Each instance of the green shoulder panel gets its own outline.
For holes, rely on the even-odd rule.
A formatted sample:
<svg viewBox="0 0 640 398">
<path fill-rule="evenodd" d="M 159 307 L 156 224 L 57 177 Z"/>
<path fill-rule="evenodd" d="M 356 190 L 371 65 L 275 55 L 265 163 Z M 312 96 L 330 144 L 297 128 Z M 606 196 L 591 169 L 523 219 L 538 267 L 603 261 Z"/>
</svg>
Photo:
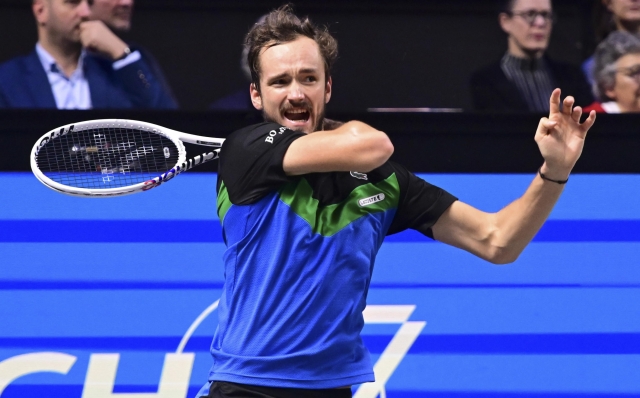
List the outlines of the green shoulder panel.
<svg viewBox="0 0 640 398">
<path fill-rule="evenodd" d="M 346 199 L 339 203 L 325 206 L 319 205 L 319 201 L 313 198 L 313 191 L 306 179 L 300 178 L 297 182 L 288 184 L 280 190 L 280 199 L 289 206 L 298 215 L 309 223 L 314 233 L 318 233 L 324 236 L 333 236 L 354 221 L 368 214 L 387 211 L 398 207 L 400 192 L 398 180 L 395 173 L 386 179 L 375 184 L 371 183 L 360 186 L 353 190 Z"/>
<path fill-rule="evenodd" d="M 229 198 L 228 192 L 226 186 L 221 182 L 221 186 L 217 196 L 217 213 L 221 223 L 223 223 L 224 218 L 227 212 L 232 204 Z"/>
</svg>

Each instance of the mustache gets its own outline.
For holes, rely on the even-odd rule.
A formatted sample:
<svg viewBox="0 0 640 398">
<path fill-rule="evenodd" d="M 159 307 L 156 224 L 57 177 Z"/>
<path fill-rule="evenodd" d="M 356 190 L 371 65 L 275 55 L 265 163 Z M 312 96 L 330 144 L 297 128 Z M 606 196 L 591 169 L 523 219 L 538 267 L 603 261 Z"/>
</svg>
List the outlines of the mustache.
<svg viewBox="0 0 640 398">
<path fill-rule="evenodd" d="M 295 106 L 291 106 L 293 105 L 287 103 L 282 105 L 280 109 L 282 113 L 289 111 L 302 109 L 311 113 L 312 108 L 310 104 L 305 101 L 306 102 L 302 102 Z"/>
</svg>

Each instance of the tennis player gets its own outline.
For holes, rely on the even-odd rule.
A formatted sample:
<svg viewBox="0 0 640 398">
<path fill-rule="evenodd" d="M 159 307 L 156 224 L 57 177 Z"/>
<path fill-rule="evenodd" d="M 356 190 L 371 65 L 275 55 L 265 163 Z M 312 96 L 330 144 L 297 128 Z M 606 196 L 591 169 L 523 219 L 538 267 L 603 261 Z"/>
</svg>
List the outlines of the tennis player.
<svg viewBox="0 0 640 398">
<path fill-rule="evenodd" d="M 288 7 L 282 7 L 251 28 L 246 38 L 252 77 L 250 92 L 253 105 L 264 114 L 265 122 L 247 127 L 230 135 L 222 147 L 219 169 L 217 207 L 227 248 L 224 255 L 225 283 L 219 306 L 219 323 L 210 349 L 214 360 L 207 383 L 197 397 L 296 397 L 351 397 L 351 385 L 374 381 L 373 364 L 360 336 L 367 293 L 377 252 L 385 236 L 412 228 L 432 238 L 470 252 L 495 264 L 514 262 L 540 228 L 559 197 L 582 150 L 586 133 L 596 120 L 594 111 L 580 124 L 582 110 L 567 96 L 560 107 L 560 91 L 556 89 L 550 97 L 550 117 L 541 119 L 534 137 L 545 160 L 524 195 L 496 213 L 485 213 L 459 201 L 449 193 L 418 178 L 402 166 L 389 160 L 394 147 L 385 133 L 355 120 L 330 130 L 325 123 L 325 106 L 332 94 L 331 67 L 337 55 L 337 43 L 327 31 L 295 16 Z"/>
</svg>

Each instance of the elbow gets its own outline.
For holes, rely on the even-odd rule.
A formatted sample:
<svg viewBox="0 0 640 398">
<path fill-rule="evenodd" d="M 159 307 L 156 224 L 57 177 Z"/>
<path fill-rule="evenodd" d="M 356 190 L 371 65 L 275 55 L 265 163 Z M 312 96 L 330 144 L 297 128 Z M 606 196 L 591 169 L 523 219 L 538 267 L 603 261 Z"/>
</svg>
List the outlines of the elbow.
<svg viewBox="0 0 640 398">
<path fill-rule="evenodd" d="M 380 166 L 389 160 L 392 155 L 394 151 L 394 147 L 389 138 L 384 132 L 379 132 L 379 137 L 377 137 L 377 142 L 374 146 L 374 148 L 372 151 L 372 161 L 374 165 L 373 169 Z"/>
<path fill-rule="evenodd" d="M 493 213 L 489 219 L 485 233 L 479 240 L 480 244 L 478 252 L 479 256 L 490 263 L 498 265 L 503 265 L 512 263 L 516 261 L 523 250 L 524 246 L 520 245 L 518 241 L 514 241 L 510 236 L 506 236 L 499 226 Z"/>
<path fill-rule="evenodd" d="M 389 138 L 384 132 L 376 131 L 368 135 L 362 143 L 363 145 L 361 153 L 363 155 L 360 159 L 358 171 L 368 172 L 381 166 L 388 161 L 394 151 L 394 147 Z"/>
<path fill-rule="evenodd" d="M 350 147 L 350 152 L 355 155 L 350 159 L 353 169 L 363 172 L 368 172 L 382 165 L 389 160 L 394 151 L 394 147 L 390 139 L 387 134 L 359 121 L 352 121 L 345 124 L 345 132 L 351 138 L 348 140 Z"/>
<path fill-rule="evenodd" d="M 497 265 L 503 265 L 510 264 L 516 261 L 521 253 L 521 251 L 511 249 L 507 247 L 495 247 L 490 250 L 490 252 L 486 255 L 485 259 L 491 263 Z"/>
</svg>

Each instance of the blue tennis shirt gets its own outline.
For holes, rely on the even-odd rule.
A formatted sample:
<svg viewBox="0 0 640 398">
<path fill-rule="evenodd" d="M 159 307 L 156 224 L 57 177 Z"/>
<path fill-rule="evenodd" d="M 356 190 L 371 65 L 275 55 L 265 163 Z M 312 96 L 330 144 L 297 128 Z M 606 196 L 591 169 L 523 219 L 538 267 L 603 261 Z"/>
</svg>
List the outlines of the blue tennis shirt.
<svg viewBox="0 0 640 398">
<path fill-rule="evenodd" d="M 399 165 L 389 162 L 369 173 L 351 172 L 316 173 L 292 177 L 283 173 L 282 160 L 290 144 L 305 134 L 272 123 L 263 123 L 245 128 L 230 135 L 223 145 L 219 167 L 217 207 L 227 248 L 224 254 L 225 282 L 218 310 L 219 322 L 211 347 L 214 362 L 209 375 L 209 381 L 224 381 L 263 386 L 317 389 L 332 388 L 374 381 L 373 364 L 360 336 L 364 321 L 362 316 L 377 252 L 386 235 L 412 227 L 431 237 L 431 227 L 456 198 L 445 191 L 420 179 Z"/>
</svg>

